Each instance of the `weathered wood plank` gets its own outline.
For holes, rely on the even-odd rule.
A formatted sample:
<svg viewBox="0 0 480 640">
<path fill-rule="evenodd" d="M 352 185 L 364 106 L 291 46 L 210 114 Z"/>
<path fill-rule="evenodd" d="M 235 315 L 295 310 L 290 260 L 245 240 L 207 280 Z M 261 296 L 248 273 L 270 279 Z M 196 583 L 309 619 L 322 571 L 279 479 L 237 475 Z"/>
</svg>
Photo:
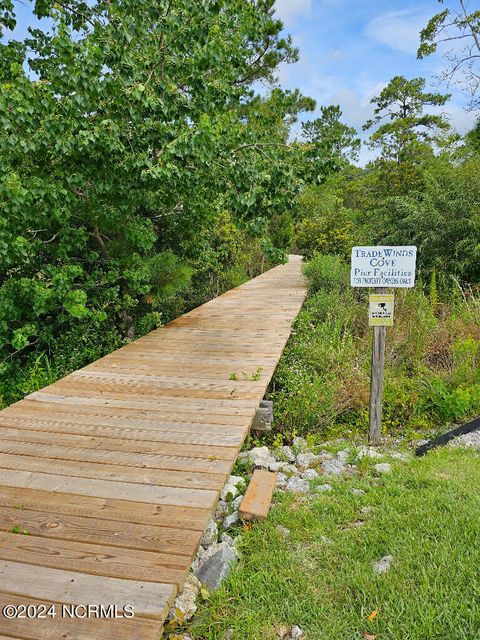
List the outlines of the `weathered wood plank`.
<svg viewBox="0 0 480 640">
<path fill-rule="evenodd" d="M 199 445 L 208 445 L 238 448 L 244 438 L 244 433 L 240 436 L 235 434 L 231 435 L 227 429 L 222 433 L 209 433 L 209 425 L 205 425 L 205 431 L 199 431 L 194 428 L 190 429 L 176 430 L 174 425 L 171 430 L 155 429 L 141 429 L 106 426 L 102 424 L 95 426 L 80 422 L 81 418 L 72 422 L 48 421 L 48 416 L 43 420 L 33 420 L 28 418 L 4 416 L 0 412 L 0 426 L 11 427 L 19 429 L 34 430 L 66 434 L 86 435 L 96 437 L 109 437 L 130 440 Z"/>
<path fill-rule="evenodd" d="M 26 470 L 48 474 L 53 473 L 57 475 L 104 480 L 122 483 L 135 483 L 150 486 L 179 487 L 197 489 L 209 489 L 213 491 L 218 491 L 222 488 L 225 479 L 223 474 L 177 471 L 136 467 L 127 467 L 118 465 L 84 462 L 78 462 L 71 460 L 54 459 L 45 457 L 39 458 L 28 456 L 12 454 L 0 454 L 0 468 L 5 469 Z"/>
<path fill-rule="evenodd" d="M 3 468 L 0 475 L 4 486 L 22 487 L 97 497 L 108 498 L 138 502 L 151 502 L 173 506 L 182 505 L 190 507 L 211 509 L 218 497 L 218 491 L 210 490 L 178 487 L 162 486 L 112 481 L 82 477 L 67 476 L 50 473 L 44 473 Z"/>
<path fill-rule="evenodd" d="M 246 492 L 239 508 L 239 514 L 242 519 L 247 520 L 263 520 L 267 517 L 270 507 L 276 480 L 276 474 L 265 470 L 257 469 L 253 474 Z"/>
<path fill-rule="evenodd" d="M 230 469 L 231 463 L 223 460 L 161 455 L 146 451 L 142 454 L 123 452 L 121 457 L 114 451 L 64 446 L 55 439 L 55 444 L 42 445 L 38 443 L 20 442 L 3 440 L 0 447 L 3 454 L 27 455 L 58 460 L 69 460 L 81 462 L 87 462 L 141 468 L 193 472 L 225 475 Z"/>
<path fill-rule="evenodd" d="M 108 452 L 120 452 L 146 454 L 156 454 L 163 455 L 168 451 L 169 457 L 176 456 L 185 457 L 189 459 L 195 458 L 222 461 L 231 465 L 236 457 L 236 449 L 222 446 L 166 443 L 138 440 L 128 440 L 117 438 L 96 437 L 84 435 L 56 433 L 55 441 L 59 446 L 87 448 Z M 24 443 L 36 443 L 49 445 L 52 441 L 52 435 L 48 432 L 10 428 L 0 425 L 0 440 Z M 123 455 L 118 459 L 123 461 Z"/>
<path fill-rule="evenodd" d="M 0 591 L 10 594 L 73 604 L 87 604 L 91 602 L 106 606 L 113 605 L 123 609 L 126 604 L 132 605 L 137 616 L 163 620 L 174 597 L 176 590 L 174 585 L 112 578 L 107 576 L 97 576 L 32 565 L 25 563 L 0 560 Z"/>
<path fill-rule="evenodd" d="M 0 412 L 0 601 L 74 604 L 134 605 L 135 620 L 54 620 L 50 626 L 36 621 L 14 621 L 6 631 L 0 626 L 0 634 L 25 640 L 70 640 L 111 639 L 157 640 L 169 606 L 182 583 L 223 484 L 229 474 L 290 333 L 291 324 L 304 299 L 305 289 L 300 270 L 300 259 L 293 257 L 289 264 L 280 266 L 195 310 Z"/>
<path fill-rule="evenodd" d="M 25 607 L 29 605 L 42 606 L 49 612 L 53 604 L 55 617 L 50 617 L 31 619 L 26 618 L 7 620 L 2 620 L 2 629 L 8 636 L 0 635 L 0 640 L 113 640 L 158 640 L 163 629 L 159 621 L 140 617 L 111 619 L 79 617 L 84 613 L 84 609 L 79 609 L 79 615 L 73 619 L 69 617 L 71 607 L 75 605 L 24 597 L 6 593 L 0 593 L 0 609 L 8 604 L 18 607 Z M 117 615 L 123 615 L 123 611 L 119 610 Z"/>
<path fill-rule="evenodd" d="M 182 583 L 186 572 L 189 568 L 194 550 L 187 556 L 175 555 L 171 552 L 166 554 L 155 552 L 85 543 L 67 541 L 59 539 L 55 540 L 28 535 L 0 531 L 0 560 L 10 561 L 51 568 L 143 582 L 158 582 L 160 576 L 163 583 L 178 585 Z"/>
<path fill-rule="evenodd" d="M 0 486 L 0 506 L 20 510 L 27 509 L 34 510 L 38 509 L 65 516 L 84 516 L 88 518 L 100 518 L 122 523 L 127 522 L 135 524 L 169 527 L 197 531 L 202 531 L 210 514 L 210 508 L 201 508 L 182 505 L 162 505 L 155 503 L 142 503 L 128 500 L 57 492 L 53 490 L 44 490 L 21 486 L 6 486 L 3 482 Z"/>
<path fill-rule="evenodd" d="M 0 531 L 7 532 L 17 530 L 21 533 L 27 531 L 29 535 L 47 538 L 119 547 L 177 555 L 191 557 L 191 548 L 195 549 L 201 539 L 201 532 L 174 528 L 167 526 L 156 526 L 120 521 L 113 521 L 92 517 L 65 515 L 57 511 L 53 513 L 40 510 L 31 510 L 23 505 L 17 504 L 17 508 L 4 506 L 0 511 Z M 41 509 L 43 505 L 37 505 Z"/>
<path fill-rule="evenodd" d="M 52 402 L 66 405 L 91 406 L 107 406 L 114 408 L 136 409 L 161 413 L 192 413 L 196 415 L 200 413 L 219 415 L 227 415 L 229 420 L 231 416 L 249 416 L 258 404 L 253 401 L 245 401 L 232 399 L 228 401 L 209 399 L 202 402 L 195 399 L 185 398 L 179 403 L 178 399 L 159 396 L 154 399 L 137 394 L 131 394 L 119 392 L 102 392 L 98 385 L 92 385 L 82 393 L 82 388 L 70 389 L 69 393 L 65 392 L 65 385 L 61 382 L 55 384 L 59 392 L 54 395 L 46 391 L 40 391 L 29 395 L 26 399 L 38 402 Z M 181 412 L 177 411 L 181 403 Z"/>
<path fill-rule="evenodd" d="M 79 398 L 80 402 L 67 396 L 52 400 L 52 396 L 48 396 L 48 400 L 32 400 L 26 399 L 4 410 L 0 414 L 10 415 L 21 411 L 52 412 L 67 412 L 71 415 L 80 417 L 84 415 L 107 416 L 121 418 L 128 422 L 129 417 L 133 420 L 137 419 L 154 420 L 158 426 L 175 423 L 239 426 L 243 428 L 247 421 L 245 416 L 234 410 L 231 414 L 220 414 L 213 411 L 198 412 L 193 408 L 189 409 L 182 407 L 182 411 L 170 410 L 167 406 L 161 409 L 155 408 L 155 402 L 145 403 L 132 401 L 121 406 L 114 400 L 104 399 L 94 397 L 90 398 Z"/>
</svg>

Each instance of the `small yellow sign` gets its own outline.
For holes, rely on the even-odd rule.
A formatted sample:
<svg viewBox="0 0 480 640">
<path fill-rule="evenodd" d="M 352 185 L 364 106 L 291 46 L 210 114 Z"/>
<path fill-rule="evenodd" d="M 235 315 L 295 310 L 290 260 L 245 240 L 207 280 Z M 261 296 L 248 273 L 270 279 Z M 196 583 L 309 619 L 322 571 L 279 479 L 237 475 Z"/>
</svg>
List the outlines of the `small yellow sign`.
<svg viewBox="0 0 480 640">
<path fill-rule="evenodd" d="M 393 326 L 394 310 L 394 294 L 370 294 L 369 299 L 369 326 Z"/>
</svg>

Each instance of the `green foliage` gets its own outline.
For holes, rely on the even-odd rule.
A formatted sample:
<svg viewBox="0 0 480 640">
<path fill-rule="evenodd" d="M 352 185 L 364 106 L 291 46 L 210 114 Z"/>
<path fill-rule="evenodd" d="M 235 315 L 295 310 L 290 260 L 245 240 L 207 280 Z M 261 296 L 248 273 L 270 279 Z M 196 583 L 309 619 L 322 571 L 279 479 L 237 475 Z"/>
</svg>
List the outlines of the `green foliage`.
<svg viewBox="0 0 480 640">
<path fill-rule="evenodd" d="M 59 376 L 88 359 L 77 352 L 97 356 L 241 282 L 284 258 L 291 236 L 293 202 L 302 184 L 302 155 L 297 146 L 288 144 L 290 127 L 302 111 L 314 108 L 314 102 L 295 91 L 283 91 L 275 87 L 261 96 L 255 93 L 254 82 L 271 82 L 279 64 L 296 61 L 298 54 L 275 16 L 272 0 L 246 3 L 240 0 L 198 3 L 192 1 L 140 3 L 129 0 L 72 0 L 63 4 L 31 0 L 34 15 L 48 19 L 49 29 L 32 29 L 24 41 L 1 41 L 0 50 L 0 383 L 5 402 L 17 397 L 13 381 L 29 380 L 37 358 L 45 354 Z M 0 28 L 14 29 L 15 4 L 5 0 L 0 3 Z M 64 347 L 64 336 L 69 336 L 72 358 Z"/>
<path fill-rule="evenodd" d="M 418 59 L 423 59 L 437 52 L 439 44 L 445 52 L 446 64 L 442 72 L 443 78 L 449 82 L 458 84 L 470 97 L 470 109 L 477 109 L 480 105 L 480 99 L 478 93 L 480 78 L 480 68 L 478 63 L 480 56 L 480 10 L 470 10 L 469 3 L 464 0 L 458 0 L 451 5 L 436 14 L 429 20 L 426 26 L 420 33 L 420 45 L 417 52 Z M 442 4 L 443 0 L 439 0 Z"/>
<path fill-rule="evenodd" d="M 429 294 L 430 303 L 434 311 L 436 309 L 438 302 L 438 293 L 437 284 L 436 271 L 434 268 L 431 273 L 430 285 Z"/>
<path fill-rule="evenodd" d="M 320 176 L 319 182 L 321 182 L 323 171 L 315 171 L 315 165 L 320 166 L 326 162 L 330 162 L 333 169 L 339 168 L 352 160 L 357 160 L 360 149 L 361 143 L 354 128 L 348 126 L 341 122 L 342 112 L 338 105 L 332 105 L 325 107 L 321 107 L 321 117 L 302 124 L 302 134 L 306 141 L 306 156 L 312 166 L 312 174 L 314 178 Z"/>
<path fill-rule="evenodd" d="M 243 532 L 241 546 L 241 560 L 226 583 L 213 594 L 207 606 L 202 605 L 189 630 L 192 639 L 219 640 L 227 636 L 234 640 L 272 639 L 279 636 L 279 629 L 299 625 L 309 640 L 377 638 L 392 640 L 435 640 L 452 637 L 458 640 L 473 640 L 478 634 L 480 619 L 476 594 L 480 548 L 472 542 L 476 539 L 480 514 L 480 458 L 477 451 L 444 449 L 433 451 L 426 457 L 405 462 L 392 460 L 393 473 L 378 478 L 369 467 L 367 456 L 357 467 L 360 473 L 329 479 L 333 491 L 311 493 L 307 500 L 289 492 L 277 492 L 274 506 L 265 521 Z M 388 575 L 376 576 L 372 564 L 387 554 L 394 556 Z M 352 488 L 363 490 L 364 496 L 352 495 Z M 289 531 L 287 540 L 279 527 Z"/>
<path fill-rule="evenodd" d="M 429 143 L 435 141 L 435 134 L 449 129 L 449 125 L 444 115 L 425 114 L 424 109 L 428 106 L 443 106 L 450 96 L 437 93 L 425 92 L 426 81 L 422 78 L 416 78 L 409 80 L 402 76 L 395 76 L 390 82 L 371 102 L 376 105 L 373 118 L 364 125 L 363 130 L 378 126 L 370 138 L 372 146 L 381 148 L 383 158 L 392 159 L 399 163 L 407 161 L 413 161 L 421 154 L 429 151 Z"/>
<path fill-rule="evenodd" d="M 292 336 L 277 369 L 274 381 L 275 432 L 290 440 L 294 431 L 299 434 L 315 434 L 324 439 L 337 435 L 366 434 L 368 430 L 368 415 L 371 339 L 371 332 L 367 325 L 367 299 L 365 293 L 350 289 L 348 264 L 335 256 L 317 254 L 304 265 L 304 272 L 309 282 L 309 295 L 304 308 L 297 318 Z M 388 330 L 387 340 L 383 427 L 386 432 L 403 433 L 426 429 L 437 429 L 442 425 L 464 419 L 480 411 L 480 336 L 479 307 L 475 299 L 467 303 L 461 298 L 447 303 L 417 289 L 396 292 L 395 326 Z"/>
<path fill-rule="evenodd" d="M 463 386 L 450 389 L 444 379 L 431 378 L 423 381 L 423 386 L 421 398 L 416 407 L 417 412 L 429 414 L 440 424 L 447 424 L 453 422 L 471 414 L 480 408 L 480 384 L 468 386 Z"/>
<path fill-rule="evenodd" d="M 352 214 L 343 205 L 341 198 L 331 191 L 328 183 L 320 187 L 316 186 L 308 187 L 297 200 L 299 222 L 297 223 L 295 231 L 295 248 L 303 255 L 309 258 L 318 252 L 324 254 L 333 254 L 347 256 L 350 252 L 353 242 Z"/>
<path fill-rule="evenodd" d="M 474 128 L 467 133 L 465 142 L 466 140 L 467 147 L 469 147 L 474 153 L 479 154 L 480 152 L 480 121 L 478 118 Z"/>
<path fill-rule="evenodd" d="M 392 192 L 374 203 L 374 215 L 370 209 L 361 213 L 365 224 L 365 232 L 372 243 L 413 244 L 419 248 L 419 269 L 431 277 L 431 272 L 436 268 L 438 281 L 446 274 L 452 274 L 464 281 L 474 283 L 480 280 L 479 260 L 480 214 L 479 198 L 480 156 L 466 158 L 461 164 L 451 162 L 445 157 L 439 157 L 425 164 L 416 174 L 422 176 L 396 196 L 391 180 Z M 397 174 L 401 182 L 403 174 Z"/>
<path fill-rule="evenodd" d="M 16 534 L 26 535 L 30 535 L 29 529 L 23 528 L 19 525 L 16 525 L 11 528 L 10 532 Z"/>
<path fill-rule="evenodd" d="M 353 244 L 412 244 L 418 246 L 418 264 L 419 274 L 424 282 L 430 282 L 434 269 L 439 298 L 457 296 L 453 286 L 452 275 L 457 281 L 474 285 L 480 281 L 480 245 L 478 241 L 480 234 L 480 156 L 470 142 L 453 152 L 444 150 L 436 156 L 433 152 L 399 163 L 393 160 L 381 159 L 371 163 L 364 169 L 348 167 L 338 174 L 329 178 L 319 191 L 306 189 L 306 212 L 315 212 L 333 195 L 341 215 L 339 221 L 350 225 Z M 309 223 L 313 228 L 314 215 L 308 214 L 312 219 Z"/>
<path fill-rule="evenodd" d="M 347 279 L 349 271 L 348 265 L 338 256 L 318 254 L 304 264 L 303 271 L 308 283 L 310 293 L 324 292 L 333 293 L 331 292 L 347 291 Z"/>
<path fill-rule="evenodd" d="M 293 336 L 278 366 L 275 378 L 274 408 L 276 428 L 289 436 L 294 430 L 303 435 L 309 432 L 325 433 L 334 426 L 336 419 L 350 407 L 350 401 L 354 395 L 354 387 L 366 386 L 367 380 L 363 374 L 360 381 L 346 380 L 352 373 L 351 363 L 356 354 L 355 338 L 356 328 L 361 322 L 359 305 L 354 304 L 352 291 L 347 283 L 348 265 L 336 256 L 318 255 L 304 265 L 304 271 L 309 283 L 309 299 L 296 321 Z M 342 392 L 340 379 L 345 381 L 345 387 Z"/>
</svg>

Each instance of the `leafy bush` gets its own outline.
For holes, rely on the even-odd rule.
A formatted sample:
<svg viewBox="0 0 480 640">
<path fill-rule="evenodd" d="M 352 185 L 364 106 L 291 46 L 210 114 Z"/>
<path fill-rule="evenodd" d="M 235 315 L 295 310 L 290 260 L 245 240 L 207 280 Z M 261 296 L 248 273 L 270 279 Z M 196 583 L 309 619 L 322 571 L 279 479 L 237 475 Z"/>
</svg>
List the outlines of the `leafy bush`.
<svg viewBox="0 0 480 640">
<path fill-rule="evenodd" d="M 302 111 L 312 109 L 315 103 L 297 92 L 274 88 L 261 96 L 253 88 L 259 79 L 271 80 L 280 64 L 296 61 L 298 52 L 284 35 L 272 2 L 149 2 L 88 0 L 63 3 L 31 1 L 32 12 L 40 21 L 23 40 L 16 26 L 17 2 L 0 3 L 0 36 L 9 33 L 0 46 L 0 392 L 7 403 L 44 381 L 63 375 L 250 277 L 283 257 L 292 234 L 292 203 L 303 182 L 299 168 L 299 149 L 288 143 L 289 127 Z M 163 51 L 160 43 L 168 44 L 168 55 Z"/>
<path fill-rule="evenodd" d="M 308 282 L 308 287 L 311 294 L 323 290 L 328 292 L 346 290 L 347 292 L 349 267 L 339 256 L 329 255 L 315 254 L 312 259 L 305 263 L 303 270 Z"/>
<path fill-rule="evenodd" d="M 299 221 L 296 226 L 295 235 L 295 246 L 299 252 L 309 258 L 316 253 L 327 253 L 345 256 L 349 253 L 353 243 L 352 217 L 351 212 L 344 208 L 340 198 L 328 190 L 328 186 L 317 187 L 313 186 L 306 189 L 304 193 L 298 198 Z"/>
</svg>

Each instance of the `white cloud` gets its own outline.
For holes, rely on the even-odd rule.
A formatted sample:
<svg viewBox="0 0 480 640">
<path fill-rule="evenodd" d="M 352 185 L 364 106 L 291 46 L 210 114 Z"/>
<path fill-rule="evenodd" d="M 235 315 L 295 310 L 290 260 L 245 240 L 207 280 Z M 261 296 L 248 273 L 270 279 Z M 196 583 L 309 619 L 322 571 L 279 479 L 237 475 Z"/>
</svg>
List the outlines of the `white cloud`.
<svg viewBox="0 0 480 640">
<path fill-rule="evenodd" d="M 444 107 L 430 109 L 430 112 L 435 113 L 442 113 L 446 115 L 454 130 L 463 135 L 473 128 L 475 126 L 477 119 L 477 114 L 472 111 L 468 111 L 460 105 L 449 101 Z"/>
<path fill-rule="evenodd" d="M 332 49 L 326 53 L 326 59 L 330 62 L 337 62 L 343 59 L 344 57 L 344 53 L 339 49 Z"/>
<path fill-rule="evenodd" d="M 288 28 L 288 24 L 291 20 L 299 15 L 305 14 L 310 11 L 312 2 L 311 0 L 276 0 L 276 4 L 275 6 L 277 15 L 286 25 Z"/>
<path fill-rule="evenodd" d="M 370 21 L 366 28 L 366 34 L 372 39 L 393 49 L 399 50 L 408 54 L 415 55 L 419 45 L 419 33 L 426 24 L 430 15 L 424 8 L 420 9 L 390 12 L 380 15 Z"/>
</svg>

